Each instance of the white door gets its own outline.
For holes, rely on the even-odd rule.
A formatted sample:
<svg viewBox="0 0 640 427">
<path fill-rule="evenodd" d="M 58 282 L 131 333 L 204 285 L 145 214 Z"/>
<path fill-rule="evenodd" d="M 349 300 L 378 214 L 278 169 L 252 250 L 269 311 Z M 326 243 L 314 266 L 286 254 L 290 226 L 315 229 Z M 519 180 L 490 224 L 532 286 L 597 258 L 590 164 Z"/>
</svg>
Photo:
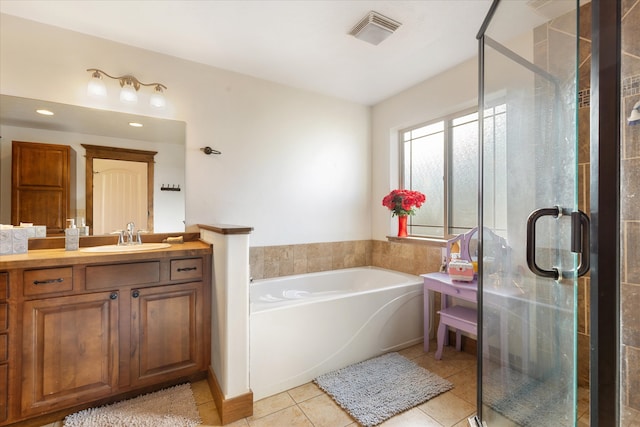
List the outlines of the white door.
<svg viewBox="0 0 640 427">
<path fill-rule="evenodd" d="M 137 229 L 145 229 L 147 224 L 147 163 L 142 162 L 102 159 L 93 159 L 94 181 L 93 193 L 93 235 L 108 234 L 116 230 L 125 229 L 127 223 L 134 222 Z"/>
</svg>

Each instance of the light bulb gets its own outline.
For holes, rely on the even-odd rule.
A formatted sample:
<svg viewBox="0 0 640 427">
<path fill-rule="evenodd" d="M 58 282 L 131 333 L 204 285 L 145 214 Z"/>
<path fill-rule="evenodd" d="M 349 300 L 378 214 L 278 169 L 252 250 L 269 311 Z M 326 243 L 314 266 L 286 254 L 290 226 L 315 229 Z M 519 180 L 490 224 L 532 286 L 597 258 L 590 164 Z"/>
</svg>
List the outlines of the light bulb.
<svg viewBox="0 0 640 427">
<path fill-rule="evenodd" d="M 150 97 L 150 104 L 152 107 L 159 108 L 164 108 L 166 105 L 166 101 L 164 97 L 162 88 L 159 84 L 155 88 L 154 92 Z"/>
<path fill-rule="evenodd" d="M 103 97 L 107 95 L 106 87 L 100 75 L 96 70 L 92 75 L 87 87 L 87 92 L 89 96 L 96 97 Z"/>
<path fill-rule="evenodd" d="M 137 102 L 137 94 L 135 88 L 130 80 L 126 80 L 123 85 L 120 94 L 120 101 L 126 103 L 133 104 Z"/>
</svg>

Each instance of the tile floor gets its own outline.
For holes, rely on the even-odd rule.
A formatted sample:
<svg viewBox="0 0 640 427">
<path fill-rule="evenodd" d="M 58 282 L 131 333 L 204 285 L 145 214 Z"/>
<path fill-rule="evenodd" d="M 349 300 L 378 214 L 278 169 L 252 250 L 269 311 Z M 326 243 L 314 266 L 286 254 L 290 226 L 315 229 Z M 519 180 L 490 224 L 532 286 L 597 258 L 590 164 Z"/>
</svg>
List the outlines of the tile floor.
<svg viewBox="0 0 640 427">
<path fill-rule="evenodd" d="M 469 354 L 455 351 L 453 347 L 446 347 L 442 359 L 438 361 L 434 356 L 435 342 L 432 342 L 430 353 L 424 353 L 422 343 L 398 352 L 428 370 L 454 383 L 453 389 L 390 419 L 379 426 L 384 427 L 468 427 L 467 419 L 476 413 L 476 357 Z M 252 416 L 226 425 L 235 427 L 358 427 L 357 423 L 328 396 L 313 383 L 308 383 L 301 386 L 261 400 L 254 403 L 254 412 Z M 207 382 L 204 380 L 191 384 L 203 423 L 201 427 L 221 426 L 220 421 Z M 588 391 L 580 388 L 578 408 L 579 427 L 589 426 L 588 407 Z M 42 427 L 62 427 L 62 422 L 56 422 Z M 505 420 L 499 427 L 515 426 L 510 422 Z"/>
</svg>

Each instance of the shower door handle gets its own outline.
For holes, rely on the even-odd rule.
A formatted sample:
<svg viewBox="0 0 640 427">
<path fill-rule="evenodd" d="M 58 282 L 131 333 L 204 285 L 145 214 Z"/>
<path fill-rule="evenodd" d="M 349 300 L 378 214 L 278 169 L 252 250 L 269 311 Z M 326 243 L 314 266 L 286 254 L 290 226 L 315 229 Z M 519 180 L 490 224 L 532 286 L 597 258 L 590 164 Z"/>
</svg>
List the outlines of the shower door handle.
<svg viewBox="0 0 640 427">
<path fill-rule="evenodd" d="M 579 210 L 571 213 L 572 220 L 571 235 L 571 251 L 580 255 L 580 263 L 577 268 L 577 276 L 580 277 L 584 276 L 590 269 L 590 221 L 588 216 L 582 211 Z"/>
<path fill-rule="evenodd" d="M 575 253 L 580 255 L 580 262 L 577 268 L 577 277 L 583 276 L 590 270 L 590 249 L 589 244 L 590 222 L 589 217 L 583 212 L 579 210 L 571 213 L 571 252 Z M 561 210 L 558 206 L 551 208 L 543 208 L 533 211 L 529 216 L 527 223 L 527 227 L 526 258 L 529 269 L 535 274 L 541 277 L 550 278 L 557 280 L 560 276 L 558 269 L 554 268 L 547 270 L 541 268 L 536 264 L 535 253 L 536 223 L 539 218 L 546 216 L 550 216 L 557 218 L 562 215 L 568 215 L 567 210 Z"/>
<path fill-rule="evenodd" d="M 551 208 L 543 208 L 533 211 L 529 216 L 527 220 L 526 254 L 527 265 L 532 272 L 540 277 L 551 278 L 555 280 L 559 279 L 559 273 L 557 269 L 546 270 L 539 267 L 536 262 L 535 255 L 536 246 L 535 242 L 536 230 L 536 223 L 541 217 L 550 216 L 556 218 L 562 213 L 558 206 Z"/>
</svg>

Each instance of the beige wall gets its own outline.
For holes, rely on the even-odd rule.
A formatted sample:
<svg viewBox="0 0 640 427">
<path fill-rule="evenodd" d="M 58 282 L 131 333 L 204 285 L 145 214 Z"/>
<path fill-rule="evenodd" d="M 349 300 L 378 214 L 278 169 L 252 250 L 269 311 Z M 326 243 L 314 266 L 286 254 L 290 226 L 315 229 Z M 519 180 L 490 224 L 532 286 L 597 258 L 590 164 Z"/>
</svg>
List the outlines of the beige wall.
<svg viewBox="0 0 640 427">
<path fill-rule="evenodd" d="M 259 246 L 370 239 L 371 229 L 370 215 L 371 181 L 370 107 L 217 68 L 6 15 L 0 13 L 0 92 L 9 95 L 186 121 L 186 172 L 184 188 L 187 230 L 193 230 L 196 224 L 236 224 L 253 226 L 252 243 Z M 157 81 L 166 85 L 167 109 L 157 113 L 141 102 L 134 106 L 126 106 L 117 100 L 118 84 L 113 80 L 107 89 L 112 91 L 106 101 L 89 98 L 86 89 L 90 76 L 86 68 L 101 68 L 112 75 L 132 74 L 143 81 Z M 221 156 L 206 156 L 200 149 L 207 145 L 222 152 Z"/>
</svg>

